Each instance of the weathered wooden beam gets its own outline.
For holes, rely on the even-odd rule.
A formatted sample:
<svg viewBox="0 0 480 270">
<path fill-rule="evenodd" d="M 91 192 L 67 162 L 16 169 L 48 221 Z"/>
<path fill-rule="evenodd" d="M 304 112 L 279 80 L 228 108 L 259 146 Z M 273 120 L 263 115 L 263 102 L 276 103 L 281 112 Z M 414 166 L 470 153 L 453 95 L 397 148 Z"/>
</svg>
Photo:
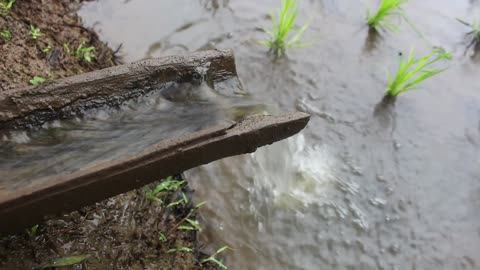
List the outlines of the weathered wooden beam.
<svg viewBox="0 0 480 270">
<path fill-rule="evenodd" d="M 125 100 L 143 95 L 147 92 L 158 89 L 170 82 L 190 81 L 195 74 L 202 72 L 201 76 L 210 84 L 236 76 L 236 69 L 232 51 L 212 50 L 197 52 L 181 56 L 172 56 L 136 62 L 70 77 L 35 86 L 21 88 L 0 92 L 0 131 L 2 130 L 33 125 L 40 125 L 44 122 L 53 119 L 70 117 L 86 109 L 106 105 L 115 105 Z"/>
<path fill-rule="evenodd" d="M 45 215 L 71 211 L 133 189 L 141 187 L 150 182 L 226 157 L 253 152 L 259 147 L 287 138 L 301 131 L 309 121 L 309 115 L 297 112 L 278 116 L 258 116 L 250 117 L 239 123 L 214 127 L 197 132 L 177 139 L 162 141 L 139 155 L 117 161 L 102 163 L 79 171 L 69 175 L 56 176 L 33 183 L 28 186 L 12 190 L 6 190 L 0 191 L 0 233 L 9 233 L 17 231 L 41 221 Z"/>
</svg>

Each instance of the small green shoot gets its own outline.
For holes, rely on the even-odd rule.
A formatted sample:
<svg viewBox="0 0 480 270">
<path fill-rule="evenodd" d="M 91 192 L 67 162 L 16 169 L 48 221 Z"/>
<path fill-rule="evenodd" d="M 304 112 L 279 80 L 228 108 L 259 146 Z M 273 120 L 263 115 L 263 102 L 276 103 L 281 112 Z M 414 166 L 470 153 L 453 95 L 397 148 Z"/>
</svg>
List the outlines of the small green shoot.
<svg viewBox="0 0 480 270">
<path fill-rule="evenodd" d="M 220 260 L 216 258 L 216 254 L 217 255 L 223 252 L 228 249 L 233 250 L 233 249 L 228 246 L 225 246 L 219 249 L 212 255 L 206 259 L 202 260 L 201 264 L 208 262 L 212 262 L 216 264 L 224 269 L 228 269 L 227 268 Z"/>
<path fill-rule="evenodd" d="M 55 267 L 53 268 L 59 267 L 70 266 L 81 263 L 90 257 L 89 255 L 79 255 L 75 256 L 70 256 L 58 258 L 54 260 L 50 263 L 43 265 L 42 265 L 41 269 L 50 268 Z"/>
<path fill-rule="evenodd" d="M 38 76 L 34 76 L 34 78 L 29 81 L 31 85 L 35 85 L 34 86 L 44 83 L 46 80 L 45 78 Z"/>
<path fill-rule="evenodd" d="M 4 41 L 8 41 L 11 40 L 12 36 L 11 32 L 7 29 L 3 29 L 5 30 L 0 31 L 0 36 Z"/>
<path fill-rule="evenodd" d="M 162 242 L 166 242 L 168 240 L 164 233 L 160 232 L 159 235 L 159 240 Z"/>
<path fill-rule="evenodd" d="M 179 226 L 178 229 L 183 230 L 195 230 L 202 231 L 202 229 L 198 222 L 199 221 L 192 220 L 188 218 L 185 219 L 185 221 L 189 224 Z"/>
<path fill-rule="evenodd" d="M 48 44 L 47 47 L 43 48 L 42 51 L 43 53 L 48 54 L 51 50 L 52 48 L 50 44 Z"/>
<path fill-rule="evenodd" d="M 432 52 L 426 56 L 419 58 L 413 58 L 413 48 L 410 52 L 407 60 L 401 59 L 395 76 L 388 74 L 388 79 L 386 95 L 389 96 L 396 96 L 403 92 L 418 89 L 418 84 L 425 80 L 446 70 L 447 68 L 440 69 L 432 68 L 432 65 L 444 59 L 451 60 L 451 53 L 441 48 L 434 48 Z"/>
<path fill-rule="evenodd" d="M 26 229 L 27 233 L 30 237 L 35 237 L 38 231 L 39 224 L 38 224 L 36 225 L 35 225 L 28 229 Z"/>
<path fill-rule="evenodd" d="M 15 0 L 11 0 L 5 1 L 7 0 L 3 0 L 1 1 L 0 2 L 0 14 L 6 16 L 10 13 L 9 12 L 13 6 L 13 5 L 15 2 Z"/>
<path fill-rule="evenodd" d="M 468 48 L 469 48 L 476 45 L 480 42 L 480 21 L 474 19 L 472 23 L 469 23 L 461 19 L 458 19 L 457 17 L 457 21 L 458 21 L 471 29 L 470 30 L 467 34 L 466 32 L 466 36 L 468 39 Z"/>
<path fill-rule="evenodd" d="M 182 204 L 186 204 L 188 203 L 188 199 L 185 194 L 185 193 L 182 192 L 182 198 L 179 200 L 171 203 L 167 205 L 167 208 L 173 207 L 174 206 Z"/>
<path fill-rule="evenodd" d="M 174 191 L 181 187 L 186 181 L 184 180 L 174 180 L 172 176 L 168 177 L 159 184 L 154 187 L 153 189 L 147 185 L 147 186 L 144 187 L 145 197 L 148 199 L 162 203 L 162 199 L 157 198 L 162 195 L 166 195 L 167 190 L 168 191 Z"/>
<path fill-rule="evenodd" d="M 260 41 L 259 43 L 268 47 L 278 57 L 283 55 L 288 48 L 297 48 L 312 45 L 312 43 L 301 43 L 300 39 L 310 24 L 308 23 L 299 28 L 294 27 L 295 21 L 298 15 L 297 0 L 281 0 L 281 5 L 280 9 L 277 9 L 277 18 L 272 14 L 270 15 L 273 23 L 271 30 L 265 30 L 270 36 L 268 40 Z M 292 31 L 297 32 L 288 40 L 288 34 Z"/>
<path fill-rule="evenodd" d="M 70 47 L 69 43 L 67 42 L 65 43 L 63 43 L 63 48 L 66 54 L 70 56 L 71 55 L 73 55 L 71 50 Z"/>
<path fill-rule="evenodd" d="M 193 249 L 186 247 L 183 246 L 182 243 L 178 242 L 176 248 L 170 249 L 166 252 L 168 253 L 179 252 L 192 252 L 193 250 Z"/>
<path fill-rule="evenodd" d="M 82 59 L 87 62 L 91 62 L 94 57 L 95 59 L 95 47 L 92 46 L 88 47 L 84 47 L 85 42 L 82 42 L 77 48 L 75 52 L 75 56 L 78 60 L 82 60 Z"/>
<path fill-rule="evenodd" d="M 367 22 L 368 26 L 375 30 L 384 29 L 394 32 L 398 31 L 398 25 L 390 21 L 390 16 L 395 15 L 405 18 L 404 10 L 402 9 L 401 5 L 407 2 L 407 0 L 382 0 L 374 13 L 372 13 L 370 9 L 367 9 Z"/>
<path fill-rule="evenodd" d="M 41 32 L 41 30 L 33 25 L 30 25 L 30 30 L 29 35 L 35 40 L 36 40 L 43 35 Z"/>
<path fill-rule="evenodd" d="M 205 204 L 205 202 L 200 202 L 192 209 L 190 211 L 183 219 L 170 229 L 170 230 L 167 235 L 169 235 L 175 230 L 180 228 L 180 226 L 187 226 L 185 225 L 181 225 L 185 222 L 186 222 L 190 223 L 193 227 L 198 229 L 201 230 L 201 227 L 197 224 L 199 223 L 190 219 L 190 218 L 199 208 Z M 186 227 L 183 227 L 183 229 L 186 229 Z M 183 197 L 182 200 L 180 201 L 183 201 Z M 194 222 L 195 224 L 195 225 L 193 224 Z"/>
</svg>

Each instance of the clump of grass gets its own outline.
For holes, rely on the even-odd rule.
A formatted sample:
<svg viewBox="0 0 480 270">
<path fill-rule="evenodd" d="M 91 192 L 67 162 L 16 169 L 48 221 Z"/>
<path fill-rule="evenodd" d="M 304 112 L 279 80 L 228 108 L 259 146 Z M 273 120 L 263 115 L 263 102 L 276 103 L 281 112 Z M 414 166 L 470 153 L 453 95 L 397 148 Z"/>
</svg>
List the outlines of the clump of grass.
<svg viewBox="0 0 480 270">
<path fill-rule="evenodd" d="M 0 14 L 6 16 L 8 15 L 16 0 L 7 0 L 9 1 L 2 0 L 4 1 L 0 1 Z"/>
<path fill-rule="evenodd" d="M 166 195 L 168 191 L 174 191 L 181 187 L 186 181 L 184 180 L 176 180 L 171 176 L 169 176 L 160 183 L 153 188 L 149 187 L 148 185 L 144 187 L 145 196 L 146 198 L 156 202 L 163 203 L 163 202 L 159 197 Z M 182 198 L 182 202 L 184 200 L 183 196 Z"/>
<path fill-rule="evenodd" d="M 394 15 L 397 15 L 401 17 L 405 18 L 404 11 L 401 6 L 403 4 L 408 0 L 381 0 L 380 4 L 378 5 L 377 9 L 374 13 L 369 9 L 367 9 L 367 23 L 370 28 L 376 30 L 384 29 L 389 30 L 394 32 L 398 30 L 398 24 L 392 23 L 390 17 Z"/>
<path fill-rule="evenodd" d="M 281 7 L 277 11 L 277 16 L 271 15 L 273 25 L 271 30 L 265 30 L 270 36 L 268 40 L 258 42 L 261 44 L 269 47 L 270 49 L 277 57 L 283 55 L 288 48 L 297 48 L 311 45 L 311 43 L 301 43 L 300 39 L 309 25 L 308 23 L 299 28 L 295 28 L 295 22 L 298 15 L 297 0 L 281 0 Z M 296 32 L 289 40 L 288 38 L 290 31 L 294 31 Z"/>
<path fill-rule="evenodd" d="M 47 80 L 46 79 L 42 77 L 38 76 L 34 76 L 34 78 L 32 78 L 29 82 L 30 84 L 35 86 L 43 83 Z"/>
<path fill-rule="evenodd" d="M 188 252 L 190 253 L 194 250 L 188 247 L 182 246 L 184 245 L 180 242 L 177 242 L 176 247 L 168 250 L 167 253 L 180 252 Z"/>
<path fill-rule="evenodd" d="M 63 48 L 67 55 L 75 57 L 78 60 L 83 60 L 87 62 L 91 62 L 93 58 L 95 58 L 95 46 L 85 47 L 85 42 L 83 42 L 79 44 L 79 45 L 74 51 L 70 48 L 70 44 L 69 43 L 65 43 L 63 44 Z"/>
<path fill-rule="evenodd" d="M 91 62 L 94 57 L 95 59 L 95 47 L 93 46 L 88 47 L 84 47 L 84 42 L 82 42 L 77 48 L 75 52 L 75 56 L 78 60 L 82 60 L 82 59 L 87 62 Z"/>
<path fill-rule="evenodd" d="M 227 250 L 227 249 L 234 250 L 228 246 L 225 246 L 219 249 L 213 254 L 209 257 L 203 260 L 202 260 L 201 264 L 208 262 L 212 262 L 216 264 L 222 268 L 227 269 L 227 268 L 220 260 L 216 258 L 216 254 L 217 255 Z"/>
<path fill-rule="evenodd" d="M 4 41 L 8 41 L 11 40 L 12 36 L 11 32 L 9 31 L 11 30 L 5 29 L 1 31 L 0 32 L 0 36 Z"/>
<path fill-rule="evenodd" d="M 394 97 L 403 92 L 418 89 L 418 84 L 429 78 L 438 74 L 446 70 L 447 68 L 440 69 L 432 67 L 434 64 L 444 59 L 451 60 L 451 53 L 441 48 L 434 48 L 430 54 L 420 58 L 414 58 L 414 49 L 411 50 L 406 60 L 401 59 L 394 77 L 389 72 L 386 92 L 386 96 Z"/>
<path fill-rule="evenodd" d="M 461 19 L 456 18 L 458 19 L 456 20 L 470 28 L 470 31 L 466 34 L 468 46 L 466 47 L 469 48 L 473 46 L 477 46 L 480 42 L 480 21 L 475 20 L 474 19 L 472 23 L 469 23 Z"/>
<path fill-rule="evenodd" d="M 29 35 L 35 40 L 36 40 L 43 35 L 41 32 L 41 30 L 37 27 L 33 26 L 35 25 L 30 25 L 30 30 Z"/>
</svg>

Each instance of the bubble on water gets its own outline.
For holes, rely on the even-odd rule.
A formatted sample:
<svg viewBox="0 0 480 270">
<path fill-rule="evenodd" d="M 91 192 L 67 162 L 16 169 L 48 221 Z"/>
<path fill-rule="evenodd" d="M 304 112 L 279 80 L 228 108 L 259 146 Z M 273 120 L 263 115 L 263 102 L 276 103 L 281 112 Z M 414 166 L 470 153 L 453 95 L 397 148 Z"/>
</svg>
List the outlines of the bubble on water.
<svg viewBox="0 0 480 270">
<path fill-rule="evenodd" d="M 369 199 L 370 204 L 374 205 L 372 206 L 376 206 L 382 208 L 387 204 L 385 203 L 387 203 L 385 199 L 377 198 L 373 198 Z"/>
</svg>

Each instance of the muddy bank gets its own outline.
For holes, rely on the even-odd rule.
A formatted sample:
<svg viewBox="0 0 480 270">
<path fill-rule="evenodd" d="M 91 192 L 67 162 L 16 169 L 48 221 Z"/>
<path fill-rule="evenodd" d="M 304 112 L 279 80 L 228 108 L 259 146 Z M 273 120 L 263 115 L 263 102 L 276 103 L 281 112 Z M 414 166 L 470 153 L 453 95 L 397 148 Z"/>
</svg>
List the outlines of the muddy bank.
<svg viewBox="0 0 480 270">
<path fill-rule="evenodd" d="M 61 257 L 77 255 L 87 255 L 88 259 L 75 266 L 62 267 L 65 269 L 212 269 L 216 267 L 200 263 L 202 257 L 196 244 L 196 230 L 178 230 L 193 207 L 189 200 L 190 194 L 186 185 L 158 196 L 162 202 L 147 198 L 145 189 L 132 191 L 65 215 L 54 217 L 19 234 L 0 237 L 0 269 L 32 269 L 43 266 Z M 28 85 L 30 80 L 37 75 L 47 81 L 112 66 L 117 62 L 113 52 L 108 46 L 100 41 L 95 33 L 81 26 L 80 20 L 75 13 L 80 1 L 55 1 L 51 0 L 35 1 L 24 0 L 15 2 L 10 10 L 3 10 L 0 16 L 0 31 L 7 34 L 0 36 L 0 91 Z M 177 202 L 185 197 L 182 203 L 167 207 L 171 203 Z M 195 215 L 190 215 L 190 219 L 195 219 Z M 31 30 L 39 28 L 40 32 Z M 175 252 L 171 249 L 182 249 Z M 92 47 L 95 49 L 81 50 Z"/>
<path fill-rule="evenodd" d="M 111 49 L 105 44 L 101 42 L 95 33 L 83 27 L 79 18 L 75 13 L 80 4 L 79 1 L 71 0 L 58 1 L 48 0 L 40 1 L 24 0 L 14 2 L 10 10 L 2 11 L 0 17 L 0 31 L 4 33 L 0 39 L 0 90 L 4 90 L 28 85 L 30 80 L 35 76 L 50 80 L 82 73 L 112 66 L 117 62 Z M 35 32 L 32 28 L 37 28 L 39 32 Z"/>
</svg>

